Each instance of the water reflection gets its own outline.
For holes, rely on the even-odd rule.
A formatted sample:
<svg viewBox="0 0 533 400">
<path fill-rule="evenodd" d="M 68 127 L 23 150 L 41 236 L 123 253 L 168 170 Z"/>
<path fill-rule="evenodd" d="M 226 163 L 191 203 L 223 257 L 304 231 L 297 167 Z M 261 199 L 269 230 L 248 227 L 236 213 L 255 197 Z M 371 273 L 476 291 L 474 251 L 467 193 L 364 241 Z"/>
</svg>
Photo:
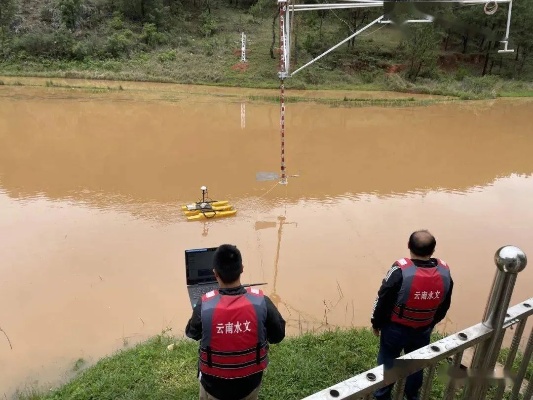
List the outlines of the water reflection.
<svg viewBox="0 0 533 400">
<path fill-rule="evenodd" d="M 218 197 L 234 200 L 260 196 L 270 187 L 270 183 L 254 181 L 257 171 L 279 171 L 279 116 L 275 105 L 250 104 L 247 111 L 249 134 L 241 135 L 239 122 L 230 116 L 235 105 L 221 102 L 199 107 L 193 103 L 162 104 L 94 101 L 53 101 L 0 99 L 0 120 L 4 122 L 0 135 L 0 177 L 3 189 L 16 199 L 43 194 L 50 198 L 89 202 L 96 207 L 115 207 L 150 208 L 149 204 L 166 205 L 189 201 L 197 197 L 196 188 L 205 183 Z M 293 179 L 284 201 L 295 202 L 302 198 L 327 200 L 342 195 L 372 194 L 390 196 L 436 190 L 466 191 L 473 187 L 484 187 L 498 177 L 513 174 L 531 174 L 533 169 L 525 150 L 533 147 L 533 136 L 524 133 L 531 131 L 528 117 L 532 104 L 499 102 L 479 117 L 457 106 L 446 105 L 417 109 L 335 109 L 306 104 L 292 104 L 287 119 L 287 160 L 289 173 L 300 172 L 300 177 Z M 277 201 L 285 198 L 281 191 L 276 192 Z M 508 123 L 508 115 L 513 115 L 513 124 Z"/>
</svg>

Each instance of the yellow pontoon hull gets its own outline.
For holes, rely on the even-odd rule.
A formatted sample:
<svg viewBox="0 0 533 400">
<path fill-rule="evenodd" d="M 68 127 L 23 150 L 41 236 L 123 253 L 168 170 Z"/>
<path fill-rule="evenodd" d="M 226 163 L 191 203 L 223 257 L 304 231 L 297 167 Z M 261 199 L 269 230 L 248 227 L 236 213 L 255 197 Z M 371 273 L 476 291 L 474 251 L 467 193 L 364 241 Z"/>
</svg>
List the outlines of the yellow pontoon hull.
<svg viewBox="0 0 533 400">
<path fill-rule="evenodd" d="M 232 210 L 232 206 L 230 205 L 224 205 L 226 206 L 213 207 L 209 209 L 204 209 L 202 210 L 200 209 L 188 211 L 184 211 L 185 216 L 191 216 L 195 215 L 200 214 L 203 212 L 208 212 L 215 211 L 219 212 L 220 211 L 228 211 Z"/>
<path fill-rule="evenodd" d="M 214 218 L 219 218 L 232 216 L 236 214 L 238 210 L 232 209 L 234 210 L 220 211 L 210 211 L 198 212 L 197 214 L 193 215 L 187 216 L 187 220 L 190 221 L 206 220 Z"/>
<path fill-rule="evenodd" d="M 213 207 L 218 207 L 228 205 L 229 201 L 217 201 L 213 202 L 206 202 L 204 203 L 208 204 Z M 198 206 L 202 203 L 191 203 L 193 204 L 186 205 L 182 205 L 181 208 L 184 211 L 192 211 L 195 209 L 191 210 L 189 208 L 189 206 L 196 206 L 196 210 L 201 210 L 200 206 Z"/>
</svg>

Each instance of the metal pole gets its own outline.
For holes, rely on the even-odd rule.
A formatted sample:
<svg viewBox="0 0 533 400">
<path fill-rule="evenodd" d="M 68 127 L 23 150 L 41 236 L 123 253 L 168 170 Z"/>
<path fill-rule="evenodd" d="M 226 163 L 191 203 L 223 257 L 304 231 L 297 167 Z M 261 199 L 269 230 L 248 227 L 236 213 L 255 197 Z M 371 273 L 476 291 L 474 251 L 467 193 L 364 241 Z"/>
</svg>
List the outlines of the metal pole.
<svg viewBox="0 0 533 400">
<path fill-rule="evenodd" d="M 532 378 L 529 382 L 524 395 L 524 399 L 532 399 L 533 397 L 533 380 Z"/>
<path fill-rule="evenodd" d="M 524 252 L 515 246 L 505 246 L 498 249 L 494 257 L 495 263 L 498 269 L 493 284 L 483 319 L 483 325 L 494 330 L 489 338 L 477 346 L 473 359 L 472 366 L 478 376 L 481 374 L 483 378 L 470 381 L 466 389 L 463 397 L 465 400 L 476 399 L 481 399 L 485 397 L 487 388 L 485 376 L 494 370 L 497 356 L 499 352 L 504 333 L 503 329 L 503 325 L 518 273 L 522 271 L 527 265 L 527 258 Z"/>
<path fill-rule="evenodd" d="M 452 378 L 453 379 L 449 379 L 444 395 L 443 400 L 452 400 L 455 396 L 456 387 L 454 379 Z M 460 352 L 454 355 L 451 368 L 456 369 L 460 367 L 464 351 L 460 351 Z"/>
<path fill-rule="evenodd" d="M 521 389 L 522 383 L 526 374 L 528 365 L 531 360 L 532 355 L 533 351 L 533 328 L 532 328 L 525 351 L 524 350 L 523 358 L 516 376 L 512 392 L 509 400 L 517 400 Z M 526 390 L 526 394 L 527 392 L 531 393 L 531 381 Z M 531 400 L 525 396 L 522 398 L 525 400 Z"/>
<path fill-rule="evenodd" d="M 522 319 L 518 324 L 515 333 L 513 337 L 511 346 L 505 364 L 504 369 L 504 373 L 510 373 L 516 356 L 517 352 L 527 321 L 527 319 Z M 497 390 L 494 396 L 494 400 L 500 400 L 504 393 L 506 384 L 503 382 L 499 382 Z"/>
<path fill-rule="evenodd" d="M 287 184 L 285 165 L 285 98 L 284 93 L 285 89 L 284 84 L 284 80 L 287 74 L 286 72 L 285 47 L 286 42 L 285 39 L 285 20 L 287 9 L 286 0 L 279 0 L 280 12 L 279 22 L 280 26 L 280 70 L 279 74 L 280 80 L 280 121 L 281 143 L 281 177 L 280 184 Z"/>
<path fill-rule="evenodd" d="M 507 41 L 509 37 L 510 26 L 511 22 L 512 4 L 512 0 L 509 2 L 508 13 L 507 24 L 505 40 Z"/>
<path fill-rule="evenodd" d="M 430 396 L 432 386 L 435 372 L 436 368 L 436 364 L 432 364 L 429 368 L 426 374 L 421 396 L 421 400 L 428 400 Z"/>
<path fill-rule="evenodd" d="M 394 400 L 402 400 L 404 397 L 405 386 L 406 382 L 406 378 L 402 378 L 397 381 L 396 384 L 394 395 Z"/>
<path fill-rule="evenodd" d="M 486 326 L 490 328 L 494 328 L 495 327 L 489 323 L 494 319 L 498 300 L 499 300 L 498 295 L 502 290 L 505 278 L 505 274 L 501 271 L 497 270 L 494 277 L 489 297 L 484 313 L 482 320 L 482 323 Z"/>
<path fill-rule="evenodd" d="M 284 87 L 284 81 L 285 80 L 281 79 L 280 88 L 280 121 L 281 143 L 281 177 L 280 184 L 287 184 L 286 172 L 285 167 L 285 110 Z"/>
</svg>

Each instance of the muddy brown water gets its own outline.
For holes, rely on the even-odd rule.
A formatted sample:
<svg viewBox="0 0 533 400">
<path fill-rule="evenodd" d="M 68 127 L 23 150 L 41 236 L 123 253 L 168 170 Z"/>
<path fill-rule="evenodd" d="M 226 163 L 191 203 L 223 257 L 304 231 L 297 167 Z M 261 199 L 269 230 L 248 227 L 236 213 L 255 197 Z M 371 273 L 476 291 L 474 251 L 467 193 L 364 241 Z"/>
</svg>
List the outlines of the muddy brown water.
<svg viewBox="0 0 533 400">
<path fill-rule="evenodd" d="M 105 355 L 170 328 L 180 337 L 191 312 L 184 280 L 184 249 L 219 245 L 224 242 L 237 244 L 244 254 L 244 282 L 269 282 L 264 288 L 287 320 L 289 334 L 332 327 L 368 326 L 373 301 L 381 281 L 393 261 L 406 255 L 406 241 L 412 230 L 427 227 L 438 237 L 437 254 L 450 264 L 456 285 L 451 311 L 439 330 L 452 332 L 480 322 L 495 271 L 492 255 L 501 245 L 515 244 L 533 257 L 533 152 L 532 100 L 507 100 L 446 104 L 408 108 L 336 108 L 308 103 L 288 104 L 285 141 L 289 174 L 300 174 L 284 186 L 256 181 L 256 172 L 279 170 L 279 106 L 274 103 L 245 103 L 245 126 L 241 126 L 241 103 L 236 90 L 215 89 L 127 83 L 122 91 L 105 92 L 60 88 L 0 86 L 0 326 L 10 338 L 13 350 L 0 331 L 0 397 L 30 385 L 46 389 L 70 377 L 75 361 L 82 357 L 89 365 Z M 236 217 L 205 222 L 185 222 L 178 206 L 199 199 L 201 185 L 208 186 L 210 197 L 230 200 L 239 211 Z M 512 304 L 532 297 L 533 266 L 528 266 L 518 279 Z M 170 100 L 160 93 L 172 93 Z"/>
</svg>

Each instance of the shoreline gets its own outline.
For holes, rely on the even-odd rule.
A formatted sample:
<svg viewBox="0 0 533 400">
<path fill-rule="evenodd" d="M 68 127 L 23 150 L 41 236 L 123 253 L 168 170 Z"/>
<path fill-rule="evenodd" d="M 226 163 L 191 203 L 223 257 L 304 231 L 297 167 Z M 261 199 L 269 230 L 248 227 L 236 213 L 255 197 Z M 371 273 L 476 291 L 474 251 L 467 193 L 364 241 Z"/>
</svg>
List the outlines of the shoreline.
<svg viewBox="0 0 533 400">
<path fill-rule="evenodd" d="M 81 89 L 129 91 L 142 90 L 142 87 L 151 87 L 149 91 L 160 89 L 171 89 L 177 92 L 181 89 L 188 88 L 193 90 L 184 90 L 180 93 L 216 95 L 218 93 L 236 97 L 249 96 L 248 100 L 262 100 L 279 101 L 279 83 L 271 82 L 263 82 L 256 85 L 235 85 L 228 82 L 183 82 L 171 79 L 161 79 L 148 76 L 144 76 L 140 79 L 128 78 L 122 74 L 106 73 L 95 75 L 95 71 L 80 72 L 66 71 L 48 71 L 39 73 L 35 72 L 20 74 L 11 73 L 0 69 L 0 86 L 45 87 L 51 87 L 73 89 Z M 303 89 L 297 84 L 291 87 L 291 77 L 285 83 L 287 101 L 321 101 L 343 100 L 347 102 L 364 99 L 403 100 L 430 100 L 430 102 L 479 100 L 486 100 L 500 98 L 509 98 L 516 99 L 533 97 L 533 89 L 522 87 L 528 84 L 499 80 L 499 89 L 492 89 L 490 94 L 484 93 L 469 95 L 465 95 L 452 88 L 448 90 L 438 86 L 434 89 L 406 88 L 391 88 L 379 82 L 359 85 L 338 85 L 324 84 L 308 85 Z M 432 82 L 436 85 L 446 86 L 445 82 Z M 356 98 L 347 97 L 351 94 L 358 94 Z M 394 75 L 388 77 L 394 80 Z"/>
</svg>

